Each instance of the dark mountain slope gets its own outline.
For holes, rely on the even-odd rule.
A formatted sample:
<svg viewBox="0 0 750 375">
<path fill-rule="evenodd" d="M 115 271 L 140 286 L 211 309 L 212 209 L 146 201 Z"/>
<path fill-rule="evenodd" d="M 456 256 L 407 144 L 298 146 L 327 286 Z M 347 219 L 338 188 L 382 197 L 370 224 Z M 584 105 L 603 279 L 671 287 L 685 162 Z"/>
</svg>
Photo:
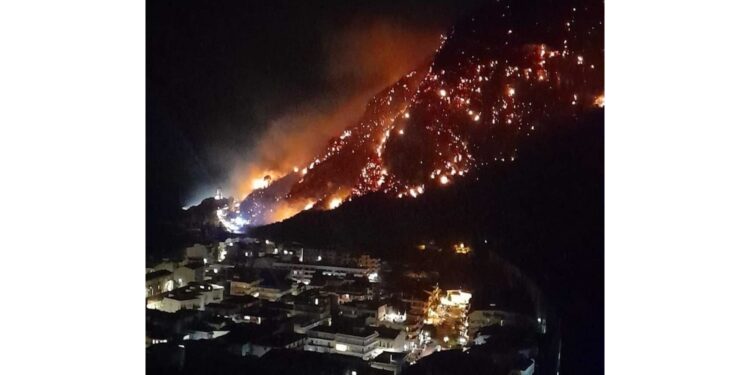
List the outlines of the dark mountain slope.
<svg viewBox="0 0 750 375">
<path fill-rule="evenodd" d="M 546 124 L 535 137 L 528 138 L 519 147 L 519 157 L 512 162 L 498 163 L 478 170 L 452 186 L 428 191 L 418 199 L 396 199 L 375 193 L 350 202 L 333 211 L 307 211 L 283 222 L 257 228 L 253 231 L 255 235 L 283 240 L 295 240 L 311 245 L 370 250 L 394 261 L 421 241 L 434 240 L 441 245 L 463 241 L 475 248 L 477 255 L 489 251 L 495 252 L 517 265 L 538 283 L 559 314 L 562 334 L 562 367 L 578 374 L 603 373 L 604 203 L 604 110 L 599 110 L 573 121 Z"/>
</svg>

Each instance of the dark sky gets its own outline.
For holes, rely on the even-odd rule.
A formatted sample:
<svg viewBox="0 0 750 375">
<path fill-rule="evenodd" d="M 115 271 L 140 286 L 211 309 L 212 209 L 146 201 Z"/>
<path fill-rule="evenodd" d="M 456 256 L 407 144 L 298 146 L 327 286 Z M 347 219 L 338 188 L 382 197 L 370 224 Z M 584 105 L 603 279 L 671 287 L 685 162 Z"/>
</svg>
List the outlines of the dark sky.
<svg viewBox="0 0 750 375">
<path fill-rule="evenodd" d="M 320 121 L 311 126 L 308 120 L 311 109 L 320 118 L 335 114 L 353 98 L 370 94 L 420 62 L 433 48 L 440 33 L 445 31 L 454 20 L 474 8 L 476 1 L 445 0 L 377 1 L 180 1 L 149 0 L 147 6 L 147 201 L 149 215 L 157 215 L 210 195 L 215 187 L 229 184 L 238 167 L 259 158 L 258 145 L 275 125 L 277 134 L 292 134 L 318 142 L 342 125 Z M 260 152 L 267 158 L 273 149 Z"/>
</svg>

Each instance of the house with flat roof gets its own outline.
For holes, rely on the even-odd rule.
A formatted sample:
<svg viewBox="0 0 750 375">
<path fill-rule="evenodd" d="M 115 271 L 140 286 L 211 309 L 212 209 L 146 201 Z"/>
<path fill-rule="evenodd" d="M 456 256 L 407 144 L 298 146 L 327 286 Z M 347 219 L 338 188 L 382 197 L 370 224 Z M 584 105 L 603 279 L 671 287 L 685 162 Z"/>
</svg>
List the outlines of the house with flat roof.
<svg viewBox="0 0 750 375">
<path fill-rule="evenodd" d="M 147 307 L 167 312 L 174 312 L 182 310 L 204 310 L 206 306 L 211 303 L 220 302 L 223 300 L 224 288 L 218 285 L 207 283 L 191 282 L 187 286 L 170 291 L 149 299 Z"/>
<path fill-rule="evenodd" d="M 262 280 L 252 269 L 240 268 L 232 271 L 229 282 L 229 294 L 232 296 L 236 296 L 253 295 L 256 291 L 256 289 Z"/>
<path fill-rule="evenodd" d="M 167 291 L 171 291 L 174 287 L 173 277 L 173 273 L 168 270 L 157 270 L 146 274 L 146 298 L 151 297 Z"/>
<path fill-rule="evenodd" d="M 385 327 L 376 327 L 375 329 L 378 333 L 378 338 L 379 342 L 378 347 L 384 351 L 389 352 L 404 352 L 409 350 L 413 347 L 407 338 L 407 334 L 405 330 L 387 328 Z"/>
<path fill-rule="evenodd" d="M 313 351 L 323 353 L 333 353 L 357 357 L 367 361 L 380 353 L 378 346 L 379 342 L 378 337 L 378 332 L 371 327 L 364 326 L 360 327 L 340 325 L 335 326 L 321 325 L 307 331 L 307 339 L 304 348 L 307 351 Z"/>
<path fill-rule="evenodd" d="M 203 282 L 204 280 L 205 264 L 201 262 L 189 262 L 175 269 L 173 277 L 178 286 L 181 287 L 186 285 L 191 282 Z"/>
<path fill-rule="evenodd" d="M 392 374 L 396 375 L 400 374 L 402 370 L 406 367 L 406 353 L 384 352 L 372 359 L 370 366 L 374 368 L 388 371 Z"/>
</svg>

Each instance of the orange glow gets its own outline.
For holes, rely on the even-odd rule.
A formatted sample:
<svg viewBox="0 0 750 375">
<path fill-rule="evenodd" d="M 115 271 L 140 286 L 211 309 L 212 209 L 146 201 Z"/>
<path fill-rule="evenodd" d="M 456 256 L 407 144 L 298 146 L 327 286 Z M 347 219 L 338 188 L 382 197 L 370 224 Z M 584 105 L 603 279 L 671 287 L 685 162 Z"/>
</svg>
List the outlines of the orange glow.
<svg viewBox="0 0 750 375">
<path fill-rule="evenodd" d="M 236 170 L 239 179 L 232 180 L 232 188 L 241 185 L 241 194 L 257 191 L 242 204 L 242 218 L 255 224 L 282 220 L 301 211 L 313 209 L 328 210 L 338 208 L 345 201 L 378 191 L 401 198 L 417 198 L 431 187 L 448 187 L 475 168 L 493 162 L 513 162 L 516 156 L 513 144 L 503 141 L 495 150 L 481 142 L 474 144 L 476 137 L 502 138 L 507 134 L 530 135 L 536 123 L 550 116 L 569 116 L 604 105 L 603 89 L 587 67 L 599 57 L 585 55 L 585 70 L 575 64 L 583 64 L 584 56 L 565 41 L 562 46 L 540 44 L 522 45 L 523 56 L 516 58 L 477 50 L 478 56 L 468 50 L 456 66 L 432 69 L 439 65 L 423 65 L 405 75 L 406 68 L 415 66 L 411 56 L 423 55 L 414 51 L 394 32 L 400 26 L 359 24 L 355 22 L 351 36 L 336 38 L 324 46 L 332 59 L 325 78 L 335 87 L 354 81 L 344 95 L 321 92 L 321 98 L 300 105 L 269 122 L 267 134 L 261 134 L 245 161 L 252 167 Z M 472 250 L 462 243 L 448 247 L 461 255 Z M 485 96 L 489 92 L 493 98 L 489 102 Z M 410 112 L 415 112 L 415 120 L 410 120 Z M 487 152 L 474 146 L 487 147 Z M 430 40 L 428 32 L 423 39 Z"/>
<path fill-rule="evenodd" d="M 253 179 L 252 182 L 252 186 L 253 190 L 261 189 L 265 188 L 269 186 L 271 182 L 271 179 L 269 175 L 259 178 Z"/>
<path fill-rule="evenodd" d="M 328 205 L 329 209 L 334 209 L 341 205 L 342 201 L 342 199 L 340 198 L 333 198 L 329 203 Z"/>
<path fill-rule="evenodd" d="M 458 254 L 468 254 L 471 250 L 470 248 L 463 243 L 458 244 L 454 245 L 454 251 Z"/>
<path fill-rule="evenodd" d="M 304 176 L 311 169 L 302 167 L 323 149 L 331 136 L 338 135 L 361 116 L 368 102 L 377 92 L 389 86 L 434 52 L 441 42 L 440 35 L 441 28 L 431 27 L 407 27 L 401 24 L 367 17 L 348 24 L 337 36 L 326 42 L 324 52 L 327 56 L 324 79 L 335 85 L 344 83 L 351 87 L 338 96 L 331 93 L 322 93 L 321 98 L 298 104 L 290 111 L 270 120 L 266 125 L 267 131 L 259 137 L 247 160 L 238 160 L 230 181 L 232 196 L 243 198 L 254 190 L 264 187 L 263 178 L 269 174 L 273 182 L 291 170 Z M 410 118 L 407 112 L 404 117 Z"/>
<path fill-rule="evenodd" d="M 282 174 L 274 170 L 259 169 L 252 165 L 247 171 L 247 177 L 236 186 L 234 192 L 237 196 L 243 198 L 252 192 L 252 191 L 268 187 L 275 179 L 282 176 Z"/>
<path fill-rule="evenodd" d="M 280 203 L 274 207 L 273 211 L 270 215 L 272 222 L 277 222 L 282 221 L 295 215 L 302 210 L 302 203 Z"/>
<path fill-rule="evenodd" d="M 594 105 L 595 105 L 600 108 L 603 108 L 605 104 L 605 98 L 603 93 L 595 98 Z"/>
</svg>

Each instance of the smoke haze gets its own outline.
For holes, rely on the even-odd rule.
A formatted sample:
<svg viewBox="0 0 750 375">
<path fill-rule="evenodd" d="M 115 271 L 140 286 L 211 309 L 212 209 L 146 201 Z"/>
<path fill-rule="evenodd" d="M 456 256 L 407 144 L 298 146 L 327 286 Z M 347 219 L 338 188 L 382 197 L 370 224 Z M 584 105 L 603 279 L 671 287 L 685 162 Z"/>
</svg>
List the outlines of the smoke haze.
<svg viewBox="0 0 750 375">
<path fill-rule="evenodd" d="M 268 121 L 262 134 L 255 139 L 247 157 L 236 161 L 231 177 L 232 195 L 242 197 L 252 191 L 267 174 L 276 179 L 297 167 L 301 168 L 324 149 L 327 141 L 359 118 L 371 97 L 429 58 L 438 46 L 440 35 L 445 30 L 435 27 L 407 27 L 392 21 L 378 20 L 357 20 L 344 27 L 331 38 L 325 40 L 323 46 L 326 56 L 324 70 L 325 80 L 330 90 L 318 93 L 316 98 L 289 106 L 288 110 Z"/>
</svg>

